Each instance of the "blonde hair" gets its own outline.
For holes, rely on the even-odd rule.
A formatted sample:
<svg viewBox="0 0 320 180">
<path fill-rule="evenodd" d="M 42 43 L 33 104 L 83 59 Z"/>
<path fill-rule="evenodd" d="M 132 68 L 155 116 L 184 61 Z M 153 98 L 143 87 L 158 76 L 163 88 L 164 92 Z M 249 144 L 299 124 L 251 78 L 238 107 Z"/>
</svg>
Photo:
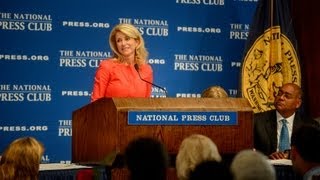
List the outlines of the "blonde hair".
<svg viewBox="0 0 320 180">
<path fill-rule="evenodd" d="M 176 165 L 177 175 L 180 180 L 184 180 L 189 179 L 190 172 L 194 170 L 196 166 L 202 162 L 206 161 L 211 160 L 219 162 L 221 161 L 221 157 L 219 153 L 218 149 L 216 145 L 211 139 L 206 136 L 198 134 L 193 134 L 183 140 L 180 146 L 176 159 Z"/>
<path fill-rule="evenodd" d="M 15 140 L 7 147 L 2 156 L 0 162 L 0 179 L 20 179 L 31 180 L 38 179 L 38 173 L 42 155 L 44 151 L 44 146 L 33 137 L 24 137 Z"/>
<path fill-rule="evenodd" d="M 243 150 L 238 153 L 234 158 L 231 164 L 231 171 L 235 180 L 276 180 L 276 177 L 275 170 L 271 163 L 268 162 L 268 158 L 265 155 L 258 151 L 254 151 L 249 149 L 245 150 Z"/>
<path fill-rule="evenodd" d="M 212 86 L 206 89 L 202 92 L 201 97 L 212 98 L 224 98 L 228 97 L 228 94 L 227 93 L 222 87 L 218 86 Z"/>
<path fill-rule="evenodd" d="M 112 30 L 109 37 L 109 43 L 113 53 L 114 53 L 114 57 L 120 59 L 118 60 L 123 60 L 123 57 L 117 48 L 115 36 L 117 32 L 121 32 L 127 36 L 136 40 L 140 43 L 139 44 L 136 48 L 135 59 L 135 63 L 139 65 L 145 64 L 147 63 L 148 53 L 147 49 L 145 47 L 145 43 L 143 38 L 141 34 L 136 27 L 131 24 L 117 24 Z"/>
</svg>

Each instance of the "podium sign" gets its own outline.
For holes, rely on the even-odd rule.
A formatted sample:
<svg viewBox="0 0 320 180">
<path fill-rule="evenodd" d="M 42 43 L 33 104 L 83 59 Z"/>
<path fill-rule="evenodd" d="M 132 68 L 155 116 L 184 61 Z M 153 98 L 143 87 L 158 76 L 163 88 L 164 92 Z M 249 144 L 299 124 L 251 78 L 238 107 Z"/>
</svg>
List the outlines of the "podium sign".
<svg viewBox="0 0 320 180">
<path fill-rule="evenodd" d="M 128 125 L 237 125 L 237 112 L 179 112 L 149 111 L 128 111 Z"/>
</svg>

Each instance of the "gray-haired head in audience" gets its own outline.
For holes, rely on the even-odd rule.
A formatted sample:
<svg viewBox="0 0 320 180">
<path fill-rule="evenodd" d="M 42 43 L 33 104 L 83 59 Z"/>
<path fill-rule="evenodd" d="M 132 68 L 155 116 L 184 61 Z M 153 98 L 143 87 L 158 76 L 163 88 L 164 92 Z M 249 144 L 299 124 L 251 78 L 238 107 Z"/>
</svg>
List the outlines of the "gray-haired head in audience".
<svg viewBox="0 0 320 180">
<path fill-rule="evenodd" d="M 272 164 L 268 161 L 268 157 L 258 151 L 255 151 L 247 149 L 248 150 L 243 150 L 238 153 L 234 158 L 231 164 L 231 171 L 235 180 L 276 180 L 276 175 L 275 170 Z"/>
</svg>

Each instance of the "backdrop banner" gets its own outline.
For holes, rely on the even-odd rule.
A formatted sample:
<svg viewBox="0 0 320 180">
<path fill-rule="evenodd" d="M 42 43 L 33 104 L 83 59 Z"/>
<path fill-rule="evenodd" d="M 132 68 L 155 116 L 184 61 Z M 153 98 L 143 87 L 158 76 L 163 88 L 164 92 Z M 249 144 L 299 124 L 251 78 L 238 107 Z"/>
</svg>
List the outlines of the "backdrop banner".
<svg viewBox="0 0 320 180">
<path fill-rule="evenodd" d="M 94 74 L 101 60 L 112 56 L 108 41 L 110 31 L 118 23 L 130 23 L 136 26 L 144 37 L 150 55 L 148 60 L 154 70 L 154 83 L 166 89 L 169 97 L 179 98 L 184 97 L 199 98 L 202 91 L 209 86 L 216 85 L 222 86 L 228 93 L 230 97 L 237 97 L 240 71 L 245 43 L 249 33 L 249 28 L 258 0 L 156 0 L 118 1 L 98 0 L 86 1 L 82 0 L 74 1 L 45 1 L 41 2 L 33 0 L 28 1 L 2 0 L 0 4 L 0 120 L 0 154 L 13 139 L 25 136 L 33 136 L 42 142 L 46 148 L 42 161 L 50 163 L 56 162 L 69 163 L 71 158 L 72 112 L 77 109 L 89 103 L 93 84 Z M 155 86 L 152 90 L 152 98 L 165 98 L 165 92 Z"/>
</svg>

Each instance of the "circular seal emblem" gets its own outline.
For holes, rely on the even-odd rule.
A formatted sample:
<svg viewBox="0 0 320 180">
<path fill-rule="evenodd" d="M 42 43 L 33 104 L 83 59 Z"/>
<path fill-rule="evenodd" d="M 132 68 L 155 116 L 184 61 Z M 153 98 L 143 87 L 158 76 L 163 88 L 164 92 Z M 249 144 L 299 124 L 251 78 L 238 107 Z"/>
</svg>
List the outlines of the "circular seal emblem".
<svg viewBox="0 0 320 180">
<path fill-rule="evenodd" d="M 254 113 L 256 113 L 271 110 L 275 108 L 273 104 L 274 100 L 279 88 L 283 84 L 291 82 L 300 86 L 301 82 L 301 74 L 299 62 L 297 54 L 291 42 L 285 35 L 281 33 L 279 26 L 273 26 L 265 31 L 261 36 L 259 36 L 248 51 L 243 61 L 242 74 L 242 97 L 247 98 L 253 108 Z"/>
</svg>

